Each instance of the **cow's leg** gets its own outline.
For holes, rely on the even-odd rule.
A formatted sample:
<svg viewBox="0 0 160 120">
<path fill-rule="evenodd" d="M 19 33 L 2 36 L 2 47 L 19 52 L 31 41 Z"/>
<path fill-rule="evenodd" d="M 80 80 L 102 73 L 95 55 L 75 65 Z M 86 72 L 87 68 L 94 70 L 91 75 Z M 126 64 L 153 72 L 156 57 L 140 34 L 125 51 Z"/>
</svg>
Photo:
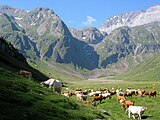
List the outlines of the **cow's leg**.
<svg viewBox="0 0 160 120">
<path fill-rule="evenodd" d="M 132 115 L 133 119 L 135 119 L 135 117 L 136 116 Z"/>
<path fill-rule="evenodd" d="M 141 120 L 141 116 L 142 115 L 138 114 L 139 120 Z"/>
<path fill-rule="evenodd" d="M 128 118 L 130 118 L 130 110 L 128 110 Z"/>
</svg>

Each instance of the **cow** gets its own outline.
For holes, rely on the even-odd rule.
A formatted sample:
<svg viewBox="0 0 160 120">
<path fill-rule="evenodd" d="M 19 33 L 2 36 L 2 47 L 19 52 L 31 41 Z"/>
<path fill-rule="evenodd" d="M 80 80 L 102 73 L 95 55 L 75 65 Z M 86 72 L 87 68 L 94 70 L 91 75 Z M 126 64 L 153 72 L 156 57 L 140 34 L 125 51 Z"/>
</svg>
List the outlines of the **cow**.
<svg viewBox="0 0 160 120">
<path fill-rule="evenodd" d="M 117 96 L 117 102 L 122 99 L 126 100 L 125 99 L 125 97 L 123 96 Z"/>
<path fill-rule="evenodd" d="M 139 89 L 136 91 L 138 96 L 143 96 L 143 95 L 145 92 L 145 90 L 141 90 Z"/>
<path fill-rule="evenodd" d="M 80 94 L 76 94 L 77 100 L 80 101 L 86 101 L 87 99 L 87 95 L 85 95 L 78 93 Z"/>
<path fill-rule="evenodd" d="M 142 106 L 129 106 L 128 110 L 127 108 L 128 114 L 129 119 L 130 118 L 130 114 L 132 114 L 132 116 L 135 120 L 135 116 L 133 116 L 137 114 L 138 115 L 138 119 L 141 120 L 141 116 L 145 111 L 147 108 Z"/>
<path fill-rule="evenodd" d="M 61 94 L 62 86 L 62 85 L 61 81 L 54 79 L 48 79 L 47 81 L 41 82 L 41 85 L 44 85 L 42 86 L 47 85 L 50 87 L 48 88 L 53 88 L 53 92 L 55 92 L 56 90 L 56 92 Z"/>
<path fill-rule="evenodd" d="M 64 92 L 61 94 L 67 97 L 71 97 L 72 96 L 72 92 L 66 91 L 68 92 Z"/>
<path fill-rule="evenodd" d="M 97 96 L 93 97 L 91 101 L 92 101 L 92 103 L 96 101 L 100 101 L 100 104 L 102 100 L 107 98 L 101 95 L 99 96 Z"/>
<path fill-rule="evenodd" d="M 17 74 L 22 75 L 24 77 L 29 79 L 30 80 L 32 76 L 32 73 L 29 71 L 23 70 L 21 70 L 17 72 Z"/>
<path fill-rule="evenodd" d="M 143 94 L 150 96 L 148 97 L 154 96 L 152 97 L 156 97 L 156 91 L 151 91 L 153 92 L 146 92 Z"/>
</svg>

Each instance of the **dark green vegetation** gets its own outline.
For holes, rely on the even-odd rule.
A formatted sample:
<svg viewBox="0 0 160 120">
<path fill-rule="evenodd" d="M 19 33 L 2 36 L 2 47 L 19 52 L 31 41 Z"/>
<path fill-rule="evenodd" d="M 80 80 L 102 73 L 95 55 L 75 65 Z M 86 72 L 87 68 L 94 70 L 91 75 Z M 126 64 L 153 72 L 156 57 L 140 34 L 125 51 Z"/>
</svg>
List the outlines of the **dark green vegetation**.
<svg viewBox="0 0 160 120">
<path fill-rule="evenodd" d="M 0 114 L 0 118 L 3 120 L 29 120 L 27 119 L 34 120 L 50 120 L 48 119 L 57 120 L 64 119 L 71 120 L 75 120 L 90 119 L 94 119 L 98 117 L 102 117 L 100 112 L 91 107 L 88 107 L 76 101 L 77 100 L 67 98 L 61 95 L 55 94 L 57 93 L 52 93 L 52 91 L 39 85 L 39 83 L 34 82 L 17 75 L 17 74 L 7 70 L 0 68 L 0 107 L 1 105 Z"/>
</svg>

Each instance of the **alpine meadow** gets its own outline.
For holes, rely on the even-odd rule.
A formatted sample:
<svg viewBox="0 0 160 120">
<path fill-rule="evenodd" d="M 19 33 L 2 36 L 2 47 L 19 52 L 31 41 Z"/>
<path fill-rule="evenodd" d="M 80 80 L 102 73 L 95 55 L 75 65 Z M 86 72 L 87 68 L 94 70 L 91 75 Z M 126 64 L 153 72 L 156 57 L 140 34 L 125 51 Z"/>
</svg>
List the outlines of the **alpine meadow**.
<svg viewBox="0 0 160 120">
<path fill-rule="evenodd" d="M 160 5 L 157 4 L 145 10 L 140 10 L 128 12 L 111 16 L 104 21 L 99 28 L 89 25 L 79 29 L 68 26 L 52 9 L 44 7 L 39 7 L 29 11 L 5 5 L 0 6 L 0 107 L 0 119 L 5 120 L 128 120 L 132 119 L 155 120 L 159 120 L 160 88 Z M 89 23 L 96 22 L 96 19 L 87 16 Z M 105 11 L 103 15 L 105 16 Z"/>
</svg>

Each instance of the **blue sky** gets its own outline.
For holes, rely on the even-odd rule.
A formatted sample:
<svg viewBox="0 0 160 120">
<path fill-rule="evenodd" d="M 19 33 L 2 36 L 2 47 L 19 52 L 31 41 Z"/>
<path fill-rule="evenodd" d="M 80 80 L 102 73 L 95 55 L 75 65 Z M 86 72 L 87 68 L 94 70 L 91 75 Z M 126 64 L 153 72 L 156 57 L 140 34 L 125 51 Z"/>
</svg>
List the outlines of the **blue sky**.
<svg viewBox="0 0 160 120">
<path fill-rule="evenodd" d="M 98 28 L 100 27 L 105 20 L 111 16 L 127 12 L 143 9 L 145 10 L 151 6 L 158 4 L 160 4 L 160 0 L 0 0 L 0 5 L 8 5 L 17 8 L 31 11 L 33 9 L 39 7 L 45 7 L 52 9 L 65 23 L 69 27 L 73 27 L 79 29 L 85 26 L 94 26 Z"/>
</svg>

